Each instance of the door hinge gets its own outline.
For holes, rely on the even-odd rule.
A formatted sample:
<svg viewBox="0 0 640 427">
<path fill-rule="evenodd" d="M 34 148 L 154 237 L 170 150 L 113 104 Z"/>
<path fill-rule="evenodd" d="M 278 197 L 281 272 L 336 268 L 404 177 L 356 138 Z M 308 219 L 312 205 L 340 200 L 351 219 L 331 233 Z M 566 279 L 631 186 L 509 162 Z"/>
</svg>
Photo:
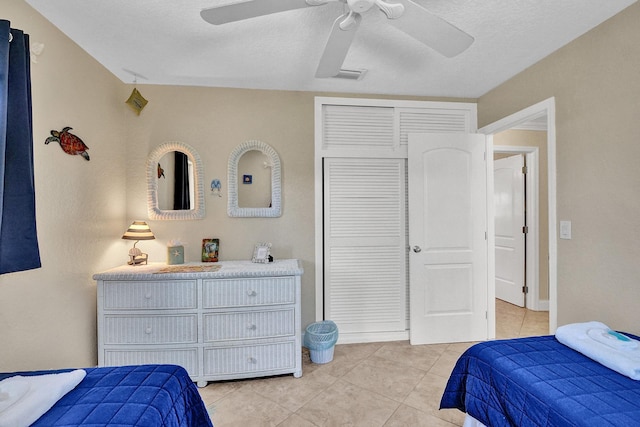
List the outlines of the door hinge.
<svg viewBox="0 0 640 427">
<path fill-rule="evenodd" d="M 485 319 L 488 319 L 488 311 L 485 311 Z"/>
<path fill-rule="evenodd" d="M 485 240 L 488 240 L 488 233 L 489 232 L 485 231 Z"/>
<path fill-rule="evenodd" d="M 528 170 L 527 166 L 523 166 L 522 169 L 522 173 L 526 175 L 528 171 Z"/>
<path fill-rule="evenodd" d="M 522 292 L 526 294 L 528 293 L 528 288 L 527 286 L 523 286 L 522 288 Z"/>
<path fill-rule="evenodd" d="M 522 228 L 522 232 L 525 234 L 529 233 L 528 232 L 528 226 L 523 226 Z"/>
</svg>

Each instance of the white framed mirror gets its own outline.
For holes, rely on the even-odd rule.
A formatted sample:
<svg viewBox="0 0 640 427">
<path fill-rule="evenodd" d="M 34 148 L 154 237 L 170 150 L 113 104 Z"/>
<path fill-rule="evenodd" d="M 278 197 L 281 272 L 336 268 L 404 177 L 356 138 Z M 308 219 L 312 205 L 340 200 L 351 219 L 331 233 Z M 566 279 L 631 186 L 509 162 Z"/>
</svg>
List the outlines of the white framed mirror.
<svg viewBox="0 0 640 427">
<path fill-rule="evenodd" d="M 279 217 L 281 213 L 281 168 L 279 156 L 272 147 L 262 141 L 252 140 L 240 144 L 230 155 L 228 165 L 228 203 L 227 212 L 230 217 Z"/>
<path fill-rule="evenodd" d="M 150 153 L 146 163 L 147 175 L 148 216 L 152 220 L 179 220 L 202 219 L 205 215 L 204 191 L 203 186 L 203 168 L 201 159 L 193 147 L 183 143 L 174 141 L 161 144 Z M 179 158 L 185 166 L 177 166 Z M 181 202 L 175 202 L 180 197 Z M 181 167 L 183 173 L 178 172 Z M 182 190 L 176 190 L 178 186 Z"/>
</svg>

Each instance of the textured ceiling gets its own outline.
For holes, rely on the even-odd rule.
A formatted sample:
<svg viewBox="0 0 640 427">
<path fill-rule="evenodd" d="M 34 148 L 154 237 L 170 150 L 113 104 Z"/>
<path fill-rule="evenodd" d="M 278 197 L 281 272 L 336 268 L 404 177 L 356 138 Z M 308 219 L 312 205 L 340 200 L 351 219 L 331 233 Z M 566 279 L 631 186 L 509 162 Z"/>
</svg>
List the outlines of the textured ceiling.
<svg viewBox="0 0 640 427">
<path fill-rule="evenodd" d="M 331 78 L 321 79 L 313 77 L 333 22 L 344 11 L 341 3 L 305 8 L 218 26 L 211 25 L 202 20 L 199 13 L 203 9 L 233 2 L 228 0 L 160 1 L 156 0 L 25 0 L 125 83 L 133 83 L 133 73 L 138 74 L 137 84 L 159 84 L 401 95 L 442 96 L 477 98 L 635 2 L 629 0 L 413 0 L 473 36 L 475 40 L 469 49 L 454 58 L 446 58 L 386 23 L 386 17 L 374 8 L 363 14 L 362 22 L 342 68 L 368 70 L 360 81 Z"/>
</svg>

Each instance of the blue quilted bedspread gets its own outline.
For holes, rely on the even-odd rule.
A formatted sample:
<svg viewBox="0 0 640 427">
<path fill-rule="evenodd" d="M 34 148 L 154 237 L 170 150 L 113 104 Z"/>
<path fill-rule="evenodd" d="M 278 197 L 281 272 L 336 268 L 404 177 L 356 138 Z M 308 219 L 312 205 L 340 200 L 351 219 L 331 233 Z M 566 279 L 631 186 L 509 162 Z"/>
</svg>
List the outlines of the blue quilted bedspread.
<svg viewBox="0 0 640 427">
<path fill-rule="evenodd" d="M 506 426 L 547 426 L 551 427 L 574 426 L 640 426 L 640 381 L 636 381 L 613 371 L 560 343 L 552 336 L 535 337 L 485 342 L 470 347 L 458 360 L 450 377 L 441 401 L 440 408 L 457 408 L 467 413 L 487 426 L 497 427 Z"/>
<path fill-rule="evenodd" d="M 173 365 L 143 365 L 137 366 L 86 368 L 87 375 L 80 384 L 61 399 L 46 413 L 35 422 L 33 426 L 134 426 L 146 427 L 157 426 L 213 426 L 195 385 L 182 367 Z M 18 373 L 22 375 L 32 375 L 64 371 L 41 371 L 35 372 Z M 0 380 L 16 374 L 0 374 Z"/>
</svg>

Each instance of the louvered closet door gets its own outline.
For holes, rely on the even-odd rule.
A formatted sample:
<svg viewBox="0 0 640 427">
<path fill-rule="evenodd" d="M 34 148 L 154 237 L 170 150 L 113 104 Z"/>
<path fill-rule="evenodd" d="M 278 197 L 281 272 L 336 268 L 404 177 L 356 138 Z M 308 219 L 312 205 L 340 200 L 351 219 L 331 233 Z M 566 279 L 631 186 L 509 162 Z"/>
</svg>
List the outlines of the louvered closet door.
<svg viewBox="0 0 640 427">
<path fill-rule="evenodd" d="M 468 111 L 456 109 L 434 108 L 433 109 L 427 108 L 416 109 L 410 108 L 398 108 L 396 112 L 398 116 L 400 133 L 400 147 L 408 148 L 408 134 L 413 133 L 469 133 L 475 131 L 470 123 L 471 117 Z"/>
<path fill-rule="evenodd" d="M 322 115 L 322 148 L 330 152 L 341 152 L 350 151 L 358 157 L 363 157 L 367 152 L 371 158 L 377 156 L 370 154 L 376 152 L 392 152 L 397 145 L 396 137 L 395 113 L 393 108 L 383 107 L 340 105 L 324 105 Z M 341 157 L 336 155 L 330 157 Z"/>
<path fill-rule="evenodd" d="M 407 271 L 405 159 L 324 158 L 324 236 L 325 318 L 336 322 L 341 333 L 355 333 L 405 331 L 408 327 L 406 309 Z"/>
</svg>

